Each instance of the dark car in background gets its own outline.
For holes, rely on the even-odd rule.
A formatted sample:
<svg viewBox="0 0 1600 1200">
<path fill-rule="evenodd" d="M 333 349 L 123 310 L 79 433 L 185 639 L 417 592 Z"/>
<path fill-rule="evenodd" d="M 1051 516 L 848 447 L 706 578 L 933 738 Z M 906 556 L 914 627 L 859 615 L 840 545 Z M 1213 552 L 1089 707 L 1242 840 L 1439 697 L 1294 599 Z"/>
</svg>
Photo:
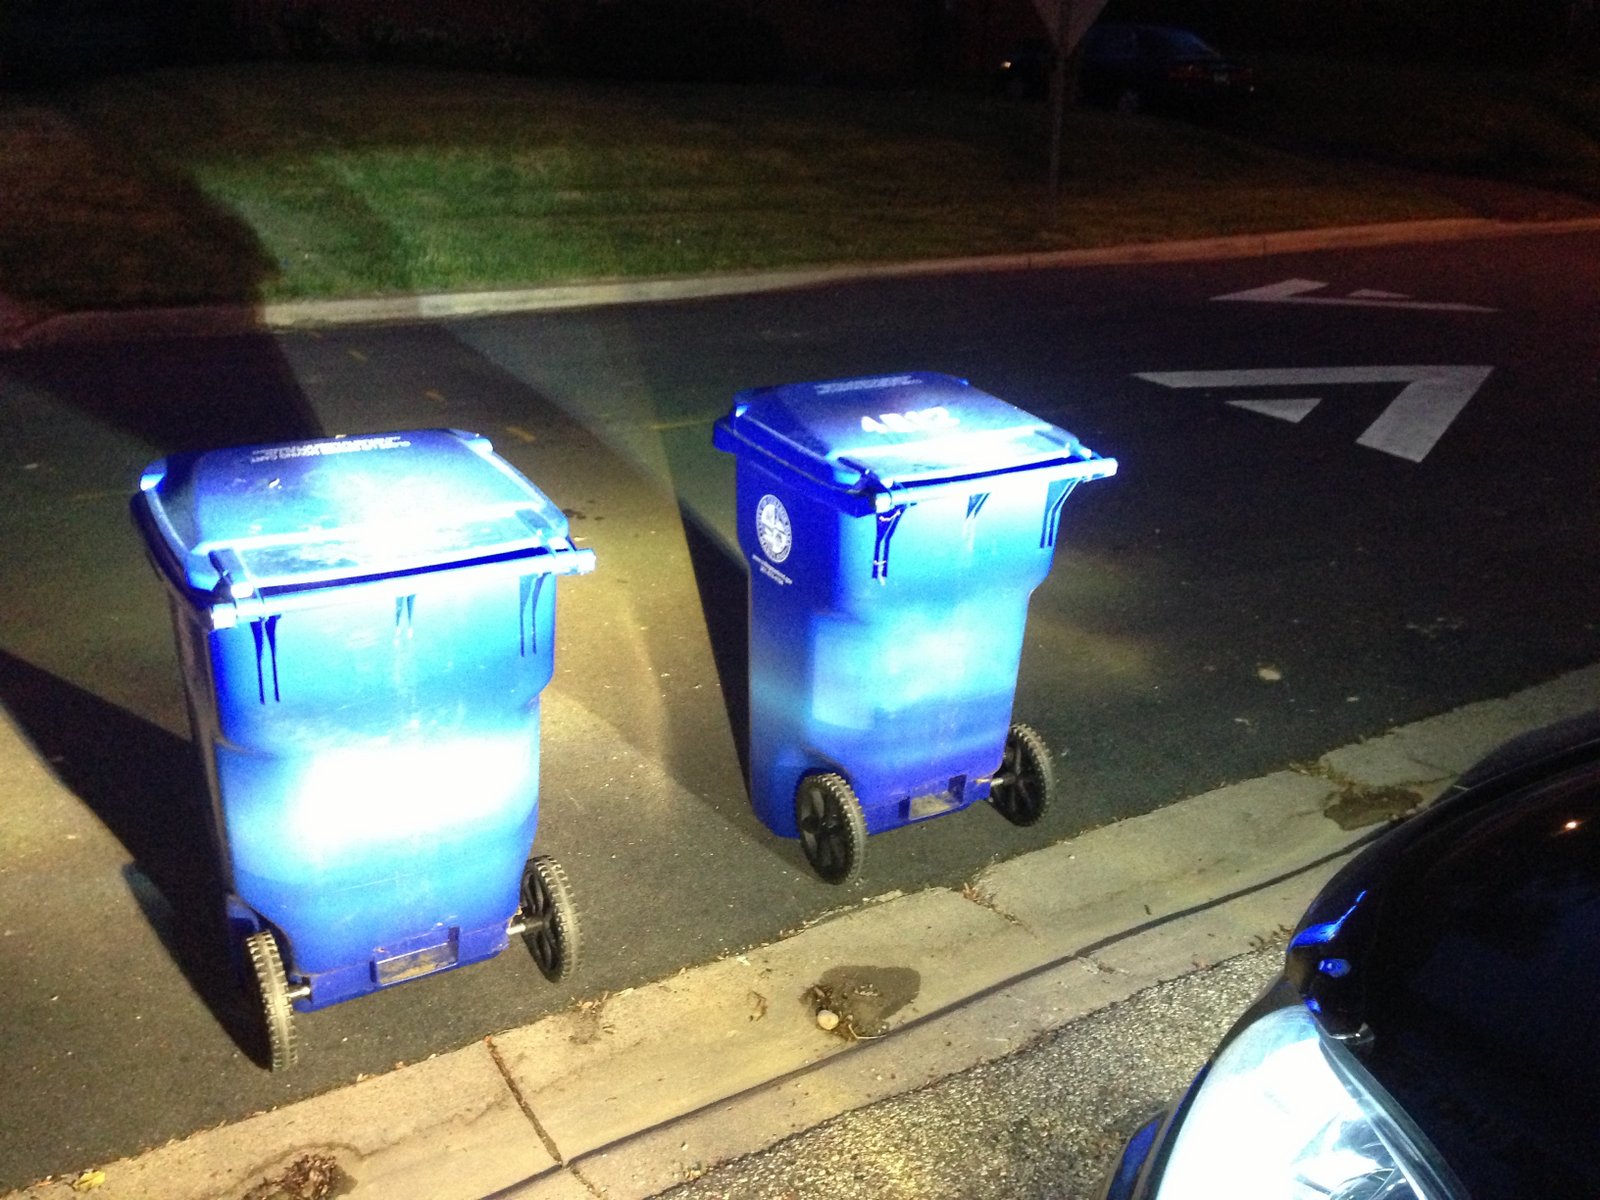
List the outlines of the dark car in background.
<svg viewBox="0 0 1600 1200">
<path fill-rule="evenodd" d="M 1436 803 L 1387 833 L 1341 870 L 1315 900 L 1291 939 L 1281 977 L 1236 1024 L 1175 1107 L 1136 1132 L 1103 1188 L 1106 1200 L 1266 1200 L 1573 1200 L 1600 1197 L 1600 820 L 1600 713 L 1518 738 L 1477 765 Z"/>
<path fill-rule="evenodd" d="M 1226 57 L 1190 30 L 1165 26 L 1108 23 L 1095 25 L 1085 34 L 1081 47 L 1078 90 L 1082 102 L 1128 114 L 1146 112 L 1174 115 L 1208 115 L 1235 112 L 1256 94 L 1255 69 Z"/>
</svg>

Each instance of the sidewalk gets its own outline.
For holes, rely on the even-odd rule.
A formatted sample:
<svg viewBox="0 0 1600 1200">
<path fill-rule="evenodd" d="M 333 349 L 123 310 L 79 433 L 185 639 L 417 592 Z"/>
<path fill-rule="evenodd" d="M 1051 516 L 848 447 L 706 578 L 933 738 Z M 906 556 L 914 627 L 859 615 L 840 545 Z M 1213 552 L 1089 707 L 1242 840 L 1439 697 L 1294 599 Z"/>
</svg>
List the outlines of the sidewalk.
<svg viewBox="0 0 1600 1200">
<path fill-rule="evenodd" d="M 1330 753 L 1313 765 L 1229 786 L 989 868 L 965 889 L 883 895 L 754 951 L 691 968 L 653 984 L 589 1000 L 531 1025 L 340 1090 L 189 1137 L 78 1179 L 46 1182 L 10 1195 L 10 1200 L 62 1200 L 89 1192 L 106 1200 L 281 1200 L 332 1195 L 293 1183 L 337 1168 L 342 1196 L 391 1200 L 640 1198 L 654 1196 L 713 1164 L 755 1152 L 837 1115 L 1011 1053 L 1043 1035 L 1152 986 L 1257 949 L 1293 923 L 1321 883 L 1390 816 L 1432 798 L 1477 757 L 1514 734 L 1600 705 L 1600 665 L 1499 700 L 1478 703 Z M 843 1019 L 837 1031 L 825 1032 L 816 1018 L 821 998 Z"/>
</svg>

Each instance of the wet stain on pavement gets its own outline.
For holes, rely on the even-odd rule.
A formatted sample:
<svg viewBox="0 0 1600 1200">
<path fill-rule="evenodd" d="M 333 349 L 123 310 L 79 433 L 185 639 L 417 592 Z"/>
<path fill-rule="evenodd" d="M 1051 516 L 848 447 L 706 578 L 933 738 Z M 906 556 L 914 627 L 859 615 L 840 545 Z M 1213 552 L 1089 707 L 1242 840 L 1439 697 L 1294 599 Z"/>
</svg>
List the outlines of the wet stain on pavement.
<svg viewBox="0 0 1600 1200">
<path fill-rule="evenodd" d="M 357 1181 L 342 1168 L 337 1157 L 331 1153 L 302 1153 L 280 1173 L 263 1179 L 241 1195 L 240 1200 L 334 1200 L 351 1192 Z"/>
<path fill-rule="evenodd" d="M 803 1000 L 818 1014 L 818 1025 L 847 1040 L 881 1036 L 889 1027 L 890 1018 L 915 999 L 920 990 L 920 973 L 910 968 L 896 967 L 847 966 L 829 969 L 805 995 Z M 823 1014 L 832 1014 L 836 1022 Z"/>
<path fill-rule="evenodd" d="M 1362 828 L 1405 815 L 1423 803 L 1423 796 L 1413 789 L 1397 786 L 1371 787 L 1347 784 L 1336 796 L 1333 802 L 1324 810 L 1326 816 L 1347 831 Z"/>
</svg>

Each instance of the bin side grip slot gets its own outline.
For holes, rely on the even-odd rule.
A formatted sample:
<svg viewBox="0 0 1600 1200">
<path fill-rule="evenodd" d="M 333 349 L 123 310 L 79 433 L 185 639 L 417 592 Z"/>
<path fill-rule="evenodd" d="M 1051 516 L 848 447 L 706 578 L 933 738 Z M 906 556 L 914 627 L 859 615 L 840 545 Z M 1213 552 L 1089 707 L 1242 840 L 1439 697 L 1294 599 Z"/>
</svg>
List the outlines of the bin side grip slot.
<svg viewBox="0 0 1600 1200">
<path fill-rule="evenodd" d="M 415 606 L 417 593 L 413 592 L 395 597 L 395 635 L 397 639 L 409 639 L 414 636 Z"/>
<path fill-rule="evenodd" d="M 963 526 L 964 539 L 969 550 L 974 545 L 977 517 L 990 496 L 990 492 L 976 492 L 968 496 L 966 513 Z"/>
<path fill-rule="evenodd" d="M 542 591 L 551 576 L 546 572 L 535 575 L 524 575 L 519 580 L 519 652 L 521 657 L 538 654 L 537 633 L 538 609 Z"/>
<path fill-rule="evenodd" d="M 1041 548 L 1053 548 L 1056 544 L 1062 511 L 1067 499 L 1081 479 L 1073 477 L 1053 481 L 1049 487 L 1040 544 Z"/>
<path fill-rule="evenodd" d="M 886 511 L 876 513 L 876 529 L 872 578 L 882 583 L 886 582 L 888 571 L 890 542 L 901 517 L 907 508 L 907 504 L 900 504 Z"/>
<path fill-rule="evenodd" d="M 278 614 L 251 621 L 251 629 L 255 647 L 258 676 L 258 700 L 264 706 L 268 701 L 267 689 L 268 668 L 270 663 L 271 699 L 275 702 L 281 702 L 277 655 L 277 638 Z"/>
</svg>

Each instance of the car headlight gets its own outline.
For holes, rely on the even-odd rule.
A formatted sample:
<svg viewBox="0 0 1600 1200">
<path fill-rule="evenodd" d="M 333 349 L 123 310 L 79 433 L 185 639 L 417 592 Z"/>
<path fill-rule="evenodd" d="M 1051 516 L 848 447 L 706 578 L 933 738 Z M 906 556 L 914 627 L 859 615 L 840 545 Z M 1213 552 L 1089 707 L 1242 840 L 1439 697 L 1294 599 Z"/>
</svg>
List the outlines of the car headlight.
<svg viewBox="0 0 1600 1200">
<path fill-rule="evenodd" d="M 1196 1086 L 1168 1157 L 1157 1192 L 1158 1200 L 1206 1200 L 1221 1195 L 1241 1200 L 1458 1200 L 1463 1193 L 1435 1152 L 1344 1046 L 1323 1036 L 1305 1005 L 1294 1003 L 1260 1016 L 1228 1042 Z"/>
</svg>

